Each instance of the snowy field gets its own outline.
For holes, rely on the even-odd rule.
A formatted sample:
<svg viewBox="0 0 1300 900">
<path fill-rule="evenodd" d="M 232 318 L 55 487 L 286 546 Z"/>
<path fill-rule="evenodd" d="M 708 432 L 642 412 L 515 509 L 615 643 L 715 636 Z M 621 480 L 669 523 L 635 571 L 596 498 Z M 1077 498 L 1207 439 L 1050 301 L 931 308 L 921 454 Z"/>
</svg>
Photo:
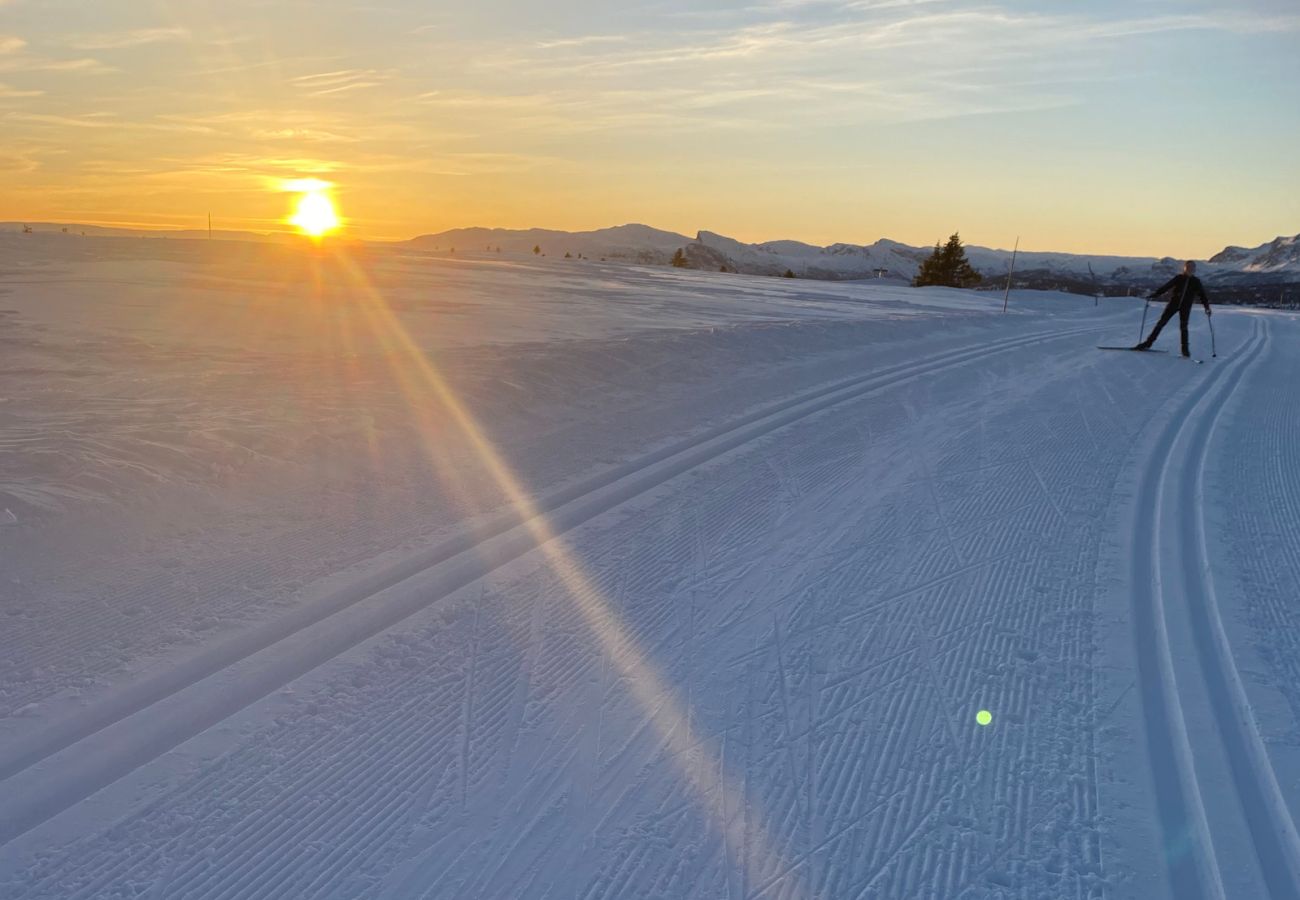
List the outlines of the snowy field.
<svg viewBox="0 0 1300 900">
<path fill-rule="evenodd" d="M 1218 359 L 1199 311 L 1192 345 L 1205 364 L 1093 348 L 1136 341 L 1141 302 L 1013 291 L 1007 316 L 999 294 L 725 275 L 520 256 L 454 259 L 372 249 L 344 258 L 286 246 L 152 239 L 0 234 L 0 898 L 24 898 L 1272 898 L 1300 898 L 1300 354 L 1297 316 L 1225 309 L 1216 316 Z"/>
</svg>

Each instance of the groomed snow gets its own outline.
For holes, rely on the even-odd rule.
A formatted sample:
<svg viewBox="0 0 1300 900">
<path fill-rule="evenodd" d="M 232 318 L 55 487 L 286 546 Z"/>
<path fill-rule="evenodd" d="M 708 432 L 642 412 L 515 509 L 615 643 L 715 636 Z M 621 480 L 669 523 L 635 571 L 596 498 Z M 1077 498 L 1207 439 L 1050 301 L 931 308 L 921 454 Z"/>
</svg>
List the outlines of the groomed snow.
<svg viewBox="0 0 1300 900">
<path fill-rule="evenodd" d="M 1206 363 L 1093 349 L 1136 339 L 1140 303 L 1013 291 L 1007 316 L 997 295 L 685 272 L 509 254 L 475 261 L 372 248 L 347 261 L 274 244 L 0 234 L 0 897 L 59 897 L 863 897 L 1280 898 L 1300 895 L 1300 537 L 1300 322 L 1293 316 L 1220 309 L 1215 359 L 1201 318 L 1193 344 Z"/>
</svg>

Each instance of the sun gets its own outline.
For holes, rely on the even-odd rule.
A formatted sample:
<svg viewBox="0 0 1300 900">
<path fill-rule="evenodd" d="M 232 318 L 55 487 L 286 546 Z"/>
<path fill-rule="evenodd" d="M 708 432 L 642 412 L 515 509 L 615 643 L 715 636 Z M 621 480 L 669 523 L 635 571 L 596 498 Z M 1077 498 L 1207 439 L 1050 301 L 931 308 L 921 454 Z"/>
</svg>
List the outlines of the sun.
<svg viewBox="0 0 1300 900">
<path fill-rule="evenodd" d="M 293 216 L 287 221 L 291 224 L 297 226 L 302 232 L 315 239 L 319 239 L 340 227 L 341 222 L 332 200 L 324 189 L 314 189 L 303 192 L 297 202 Z"/>
</svg>

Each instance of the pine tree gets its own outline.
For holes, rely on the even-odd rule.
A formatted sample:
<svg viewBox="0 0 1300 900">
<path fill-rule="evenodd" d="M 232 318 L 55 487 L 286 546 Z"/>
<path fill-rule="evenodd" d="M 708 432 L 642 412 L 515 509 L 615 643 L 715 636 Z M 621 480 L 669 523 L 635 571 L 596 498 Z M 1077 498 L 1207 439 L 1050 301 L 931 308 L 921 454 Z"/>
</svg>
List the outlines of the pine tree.
<svg viewBox="0 0 1300 900">
<path fill-rule="evenodd" d="M 533 253 L 538 256 L 541 252 L 540 246 L 539 245 L 535 245 L 534 249 L 533 247 Z"/>
<path fill-rule="evenodd" d="M 970 264 L 966 257 L 958 233 L 954 233 L 944 245 L 936 244 L 931 256 L 924 260 L 913 282 L 914 287 L 931 285 L 966 288 L 974 287 L 982 281 L 982 277 Z"/>
<path fill-rule="evenodd" d="M 796 277 L 792 270 L 788 268 L 785 272 L 782 277 L 792 279 Z"/>
<path fill-rule="evenodd" d="M 673 267 L 684 268 L 689 266 L 682 249 L 678 248 L 675 252 L 672 258 L 671 263 Z"/>
</svg>

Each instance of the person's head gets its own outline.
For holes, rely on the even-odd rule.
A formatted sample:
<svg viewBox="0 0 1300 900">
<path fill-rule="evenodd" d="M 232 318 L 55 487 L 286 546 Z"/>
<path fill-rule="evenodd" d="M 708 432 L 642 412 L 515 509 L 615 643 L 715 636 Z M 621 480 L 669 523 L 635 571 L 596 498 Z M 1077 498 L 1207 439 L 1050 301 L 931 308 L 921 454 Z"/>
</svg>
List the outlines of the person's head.
<svg viewBox="0 0 1300 900">
<path fill-rule="evenodd" d="M 1196 270 L 1196 264 L 1193 260 L 1188 260 L 1184 263 L 1183 272 L 1187 275 L 1194 275 Z"/>
</svg>

